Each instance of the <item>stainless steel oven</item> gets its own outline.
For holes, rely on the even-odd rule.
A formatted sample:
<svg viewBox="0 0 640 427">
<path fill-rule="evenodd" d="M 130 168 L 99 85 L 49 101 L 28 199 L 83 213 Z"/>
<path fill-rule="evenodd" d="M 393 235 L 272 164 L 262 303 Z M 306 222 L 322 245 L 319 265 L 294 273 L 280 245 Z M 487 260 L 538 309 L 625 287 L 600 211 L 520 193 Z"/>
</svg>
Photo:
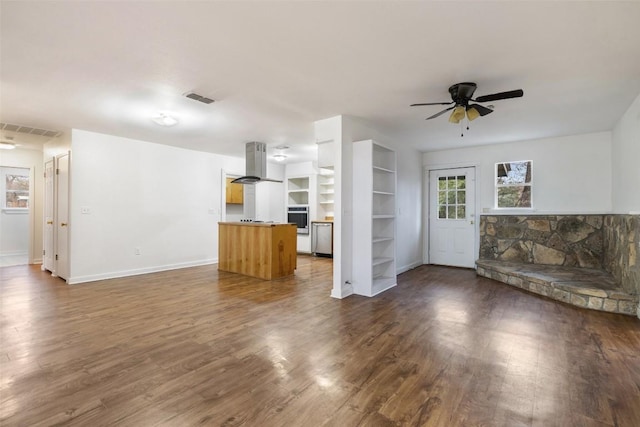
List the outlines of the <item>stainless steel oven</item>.
<svg viewBox="0 0 640 427">
<path fill-rule="evenodd" d="M 309 206 L 289 206 L 287 210 L 287 223 L 295 223 L 297 226 L 297 234 L 309 234 Z"/>
</svg>

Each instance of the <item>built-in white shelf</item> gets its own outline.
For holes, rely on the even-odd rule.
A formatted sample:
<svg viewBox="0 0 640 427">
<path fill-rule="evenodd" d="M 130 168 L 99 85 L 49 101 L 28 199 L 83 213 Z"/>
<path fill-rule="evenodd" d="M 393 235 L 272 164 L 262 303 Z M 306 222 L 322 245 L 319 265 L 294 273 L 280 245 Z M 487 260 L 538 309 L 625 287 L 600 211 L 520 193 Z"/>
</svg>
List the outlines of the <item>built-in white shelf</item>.
<svg viewBox="0 0 640 427">
<path fill-rule="evenodd" d="M 373 296 L 396 285 L 395 232 L 396 159 L 394 151 L 371 140 L 353 143 L 353 217 L 358 219 L 353 223 L 353 285 L 354 293 L 366 296 Z"/>
<path fill-rule="evenodd" d="M 287 205 L 292 206 L 309 205 L 309 191 L 310 187 L 309 182 L 309 177 L 297 177 L 293 178 L 287 178 Z"/>
<path fill-rule="evenodd" d="M 382 167 L 376 166 L 374 164 L 373 168 L 374 170 L 379 171 L 390 173 L 396 174 L 395 173 L 395 171 L 393 170 Z"/>
<path fill-rule="evenodd" d="M 323 219 L 334 216 L 334 201 L 335 193 L 334 186 L 335 182 L 334 177 L 334 171 L 331 169 L 321 169 L 321 173 L 318 176 L 318 211 L 319 213 L 318 218 Z"/>
<path fill-rule="evenodd" d="M 390 241 L 392 241 L 395 239 L 392 237 L 375 237 L 372 239 L 372 243 L 378 243 Z"/>
<path fill-rule="evenodd" d="M 386 263 L 393 262 L 394 260 L 394 258 L 388 257 L 380 257 L 378 258 L 373 258 L 371 262 L 372 266 L 375 266 L 380 265 Z"/>
</svg>

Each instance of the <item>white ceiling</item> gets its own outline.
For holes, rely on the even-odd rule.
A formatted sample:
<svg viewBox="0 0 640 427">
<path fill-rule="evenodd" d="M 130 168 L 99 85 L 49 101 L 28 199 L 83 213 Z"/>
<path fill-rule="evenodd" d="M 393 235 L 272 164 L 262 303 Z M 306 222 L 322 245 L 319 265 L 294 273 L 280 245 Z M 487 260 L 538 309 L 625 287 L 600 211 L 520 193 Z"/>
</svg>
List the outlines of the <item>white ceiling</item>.
<svg viewBox="0 0 640 427">
<path fill-rule="evenodd" d="M 314 154 L 313 121 L 344 113 L 374 121 L 393 137 L 421 151 L 610 130 L 640 91 L 640 2 L 534 2 L 436 1 L 228 2 L 123 2 L 1 1 L 1 68 L 0 121 L 64 131 L 76 128 L 234 156 L 243 156 L 245 141 L 264 141 L 272 148 L 281 144 L 291 145 L 289 161 L 305 160 Z M 465 80 L 479 84 L 475 96 L 521 88 L 525 97 L 493 102 L 496 111 L 471 123 L 471 129 L 461 138 L 459 125 L 448 124 L 447 115 L 424 121 L 444 106 L 408 107 L 411 103 L 449 101 L 448 86 Z M 181 122 L 173 128 L 161 128 L 149 119 L 158 111 L 172 112 Z M 189 90 L 217 100 L 209 106 L 182 96 Z"/>
</svg>

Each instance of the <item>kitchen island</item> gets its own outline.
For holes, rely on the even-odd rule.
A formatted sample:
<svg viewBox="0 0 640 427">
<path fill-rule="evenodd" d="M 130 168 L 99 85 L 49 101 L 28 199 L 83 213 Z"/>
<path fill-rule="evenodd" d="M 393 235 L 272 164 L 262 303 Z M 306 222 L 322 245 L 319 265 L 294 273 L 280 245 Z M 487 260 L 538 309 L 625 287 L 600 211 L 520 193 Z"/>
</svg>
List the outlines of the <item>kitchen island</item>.
<svg viewBox="0 0 640 427">
<path fill-rule="evenodd" d="M 237 273 L 268 280 L 292 275 L 297 265 L 297 226 L 293 224 L 285 224 L 254 222 L 219 222 L 219 259 L 218 270 Z"/>
</svg>

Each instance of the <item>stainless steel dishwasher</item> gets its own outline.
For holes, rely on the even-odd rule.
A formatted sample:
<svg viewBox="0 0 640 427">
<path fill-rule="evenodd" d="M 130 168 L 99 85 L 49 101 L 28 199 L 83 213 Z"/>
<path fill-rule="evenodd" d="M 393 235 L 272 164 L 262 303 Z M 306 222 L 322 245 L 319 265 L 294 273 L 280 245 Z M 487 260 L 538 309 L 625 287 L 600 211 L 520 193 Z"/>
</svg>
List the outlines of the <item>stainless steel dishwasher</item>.
<svg viewBox="0 0 640 427">
<path fill-rule="evenodd" d="M 333 222 L 321 222 L 311 221 L 312 232 L 311 251 L 315 256 L 328 256 L 332 257 L 333 251 Z"/>
</svg>

